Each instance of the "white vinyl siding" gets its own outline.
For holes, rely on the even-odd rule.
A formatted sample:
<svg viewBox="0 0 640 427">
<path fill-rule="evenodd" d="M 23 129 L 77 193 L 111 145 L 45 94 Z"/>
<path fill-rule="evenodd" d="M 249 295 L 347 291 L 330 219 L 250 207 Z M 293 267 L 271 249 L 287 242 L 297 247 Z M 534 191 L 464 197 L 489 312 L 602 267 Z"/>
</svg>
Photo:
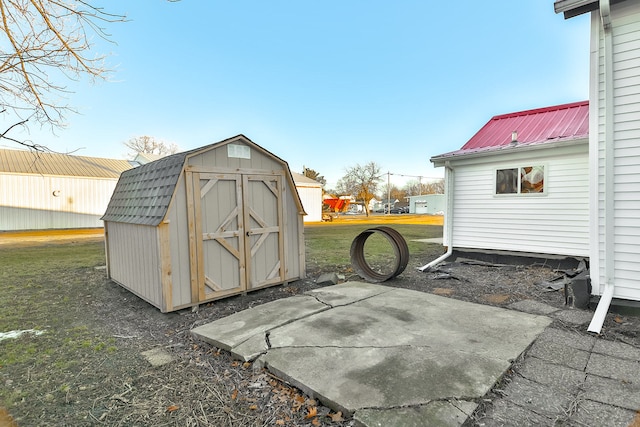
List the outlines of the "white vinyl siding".
<svg viewBox="0 0 640 427">
<path fill-rule="evenodd" d="M 588 256 L 589 223 L 588 206 L 588 148 L 586 142 L 570 147 L 562 147 L 489 156 L 481 160 L 477 159 L 452 164 L 455 173 L 453 196 L 454 213 L 453 222 L 453 248 L 506 250 L 522 252 L 578 256 Z M 495 179 L 496 169 L 505 169 L 528 165 L 545 165 L 545 193 L 525 195 L 495 195 Z"/>
<path fill-rule="evenodd" d="M 595 131 L 592 136 L 591 147 L 594 152 L 592 169 L 597 172 L 597 180 L 592 183 L 597 196 L 592 199 L 592 208 L 596 210 L 593 219 L 597 223 L 592 225 L 593 250 L 592 275 L 594 294 L 601 294 L 606 280 L 605 269 L 608 256 L 613 265 L 614 297 L 627 299 L 640 300 L 640 3 L 627 1 L 612 6 L 614 124 L 613 129 L 614 164 L 613 195 L 614 202 L 613 233 L 614 253 L 607 253 L 605 246 L 605 185 L 605 70 L 604 35 L 601 28 L 599 13 L 594 13 L 592 17 L 592 70 L 598 74 L 593 77 L 591 113 L 597 119 Z"/>
</svg>

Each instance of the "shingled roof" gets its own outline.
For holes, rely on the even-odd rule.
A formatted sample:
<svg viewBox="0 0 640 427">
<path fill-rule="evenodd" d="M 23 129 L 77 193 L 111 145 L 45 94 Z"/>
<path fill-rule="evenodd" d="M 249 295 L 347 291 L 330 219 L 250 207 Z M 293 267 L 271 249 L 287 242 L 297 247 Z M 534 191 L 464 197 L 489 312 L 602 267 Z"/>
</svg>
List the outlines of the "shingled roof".
<svg viewBox="0 0 640 427">
<path fill-rule="evenodd" d="M 101 219 L 105 221 L 123 222 L 135 224 L 156 226 L 162 221 L 166 213 L 179 177 L 182 171 L 186 156 L 191 152 L 184 152 L 162 158 L 122 173 L 104 215 Z"/>
<path fill-rule="evenodd" d="M 132 165 L 125 160 L 80 156 L 56 153 L 22 150 L 0 149 L 0 173 L 23 174 L 95 178 L 106 178 L 117 179 L 123 171 L 131 169 Z"/>
<path fill-rule="evenodd" d="M 287 163 L 283 160 L 262 148 L 243 135 L 237 136 L 199 148 L 165 157 L 137 167 L 123 173 L 120 177 L 106 211 L 101 220 L 106 221 L 121 222 L 140 225 L 158 226 L 166 215 L 180 175 L 189 156 L 219 146 L 234 142 L 241 141 L 269 154 L 279 161 L 288 169 Z M 294 185 L 290 172 L 289 179 L 292 186 Z"/>
<path fill-rule="evenodd" d="M 432 163 L 447 159 L 508 149 L 517 149 L 528 146 L 569 141 L 588 138 L 589 130 L 589 101 L 579 102 L 517 112 L 495 116 L 487 123 L 466 143 L 458 150 L 432 157 Z M 517 137 L 517 143 L 513 143 L 512 136 Z"/>
</svg>

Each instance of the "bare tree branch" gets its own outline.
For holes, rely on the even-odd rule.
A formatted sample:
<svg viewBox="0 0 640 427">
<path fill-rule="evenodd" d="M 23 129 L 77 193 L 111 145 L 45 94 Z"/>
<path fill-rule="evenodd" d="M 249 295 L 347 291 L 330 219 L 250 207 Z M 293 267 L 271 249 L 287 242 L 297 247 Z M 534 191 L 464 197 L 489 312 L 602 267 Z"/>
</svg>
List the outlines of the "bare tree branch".
<svg viewBox="0 0 640 427">
<path fill-rule="evenodd" d="M 169 143 L 158 140 L 151 136 L 142 135 L 144 136 L 133 137 L 123 144 L 133 152 L 129 154 L 135 157 L 135 154 L 140 153 L 153 154 L 159 156 L 164 156 L 173 154 L 179 151 L 179 147 L 174 143 Z"/>
<path fill-rule="evenodd" d="M 83 77 L 94 79 L 106 79 L 110 71 L 104 66 L 105 55 L 91 56 L 93 46 L 90 40 L 95 35 L 109 42 L 109 35 L 104 28 L 105 24 L 127 21 L 125 16 L 106 12 L 103 8 L 93 6 L 82 0 L 0 0 L 0 20 L 2 28 L 0 34 L 0 103 L 3 109 L 18 116 L 16 124 L 25 125 L 25 117 L 39 123 L 59 127 L 63 126 L 65 114 L 74 110 L 62 101 L 69 91 L 63 82 L 67 80 L 75 81 Z M 6 133 L 10 128 L 2 134 L 2 138 L 7 139 Z"/>
</svg>

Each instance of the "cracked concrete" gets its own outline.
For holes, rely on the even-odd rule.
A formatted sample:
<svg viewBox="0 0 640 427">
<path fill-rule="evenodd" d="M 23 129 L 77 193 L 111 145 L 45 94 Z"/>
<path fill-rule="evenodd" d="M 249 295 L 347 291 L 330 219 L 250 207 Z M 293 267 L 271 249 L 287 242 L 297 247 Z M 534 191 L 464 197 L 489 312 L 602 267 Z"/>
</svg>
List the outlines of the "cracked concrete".
<svg viewBox="0 0 640 427">
<path fill-rule="evenodd" d="M 194 329 L 192 333 L 198 338 L 229 351 L 241 360 L 257 360 L 272 373 L 321 401 L 333 409 L 352 416 L 361 426 L 394 425 L 461 425 L 477 406 L 476 402 L 484 396 L 517 358 L 551 322 L 548 317 L 470 303 L 425 293 L 358 282 L 349 283 L 322 288 L 305 294 L 265 304 Z"/>
</svg>

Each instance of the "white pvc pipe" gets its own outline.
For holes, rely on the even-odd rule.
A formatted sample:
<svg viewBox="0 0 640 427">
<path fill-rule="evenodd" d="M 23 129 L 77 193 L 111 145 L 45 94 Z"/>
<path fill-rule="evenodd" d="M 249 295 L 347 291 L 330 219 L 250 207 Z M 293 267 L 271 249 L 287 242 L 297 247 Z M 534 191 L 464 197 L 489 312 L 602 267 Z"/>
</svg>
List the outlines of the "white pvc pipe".
<svg viewBox="0 0 640 427">
<path fill-rule="evenodd" d="M 449 161 L 445 161 L 445 167 L 447 171 L 447 179 L 446 183 L 447 185 L 445 190 L 447 198 L 447 213 L 446 211 L 447 219 L 447 225 L 445 228 L 444 233 L 446 233 L 448 242 L 447 252 L 436 259 L 417 269 L 422 272 L 430 270 L 434 266 L 445 260 L 447 258 L 453 254 L 453 205 L 454 169 L 450 166 Z"/>
<path fill-rule="evenodd" d="M 446 253 L 442 255 L 436 259 L 423 266 L 418 268 L 418 270 L 422 272 L 427 271 L 428 271 L 434 266 L 438 264 L 443 261 L 451 255 L 453 251 L 453 246 L 449 245 Z"/>
<path fill-rule="evenodd" d="M 600 333 L 610 305 L 613 297 L 614 289 L 615 288 L 613 284 L 606 284 L 605 289 L 602 295 L 598 304 L 594 315 L 588 327 L 588 331 L 598 334 Z"/>
<path fill-rule="evenodd" d="M 604 35 L 604 74 L 605 92 L 604 96 L 605 140 L 604 160 L 605 170 L 604 226 L 605 230 L 604 236 L 605 250 L 604 268 L 605 272 L 605 287 L 591 322 L 588 328 L 588 332 L 600 333 L 614 294 L 615 286 L 615 272 L 614 261 L 615 247 L 614 200 L 614 138 L 613 123 L 614 119 L 613 72 L 613 40 L 609 0 L 600 0 L 600 12 Z M 598 174 L 597 170 L 592 172 Z"/>
</svg>

